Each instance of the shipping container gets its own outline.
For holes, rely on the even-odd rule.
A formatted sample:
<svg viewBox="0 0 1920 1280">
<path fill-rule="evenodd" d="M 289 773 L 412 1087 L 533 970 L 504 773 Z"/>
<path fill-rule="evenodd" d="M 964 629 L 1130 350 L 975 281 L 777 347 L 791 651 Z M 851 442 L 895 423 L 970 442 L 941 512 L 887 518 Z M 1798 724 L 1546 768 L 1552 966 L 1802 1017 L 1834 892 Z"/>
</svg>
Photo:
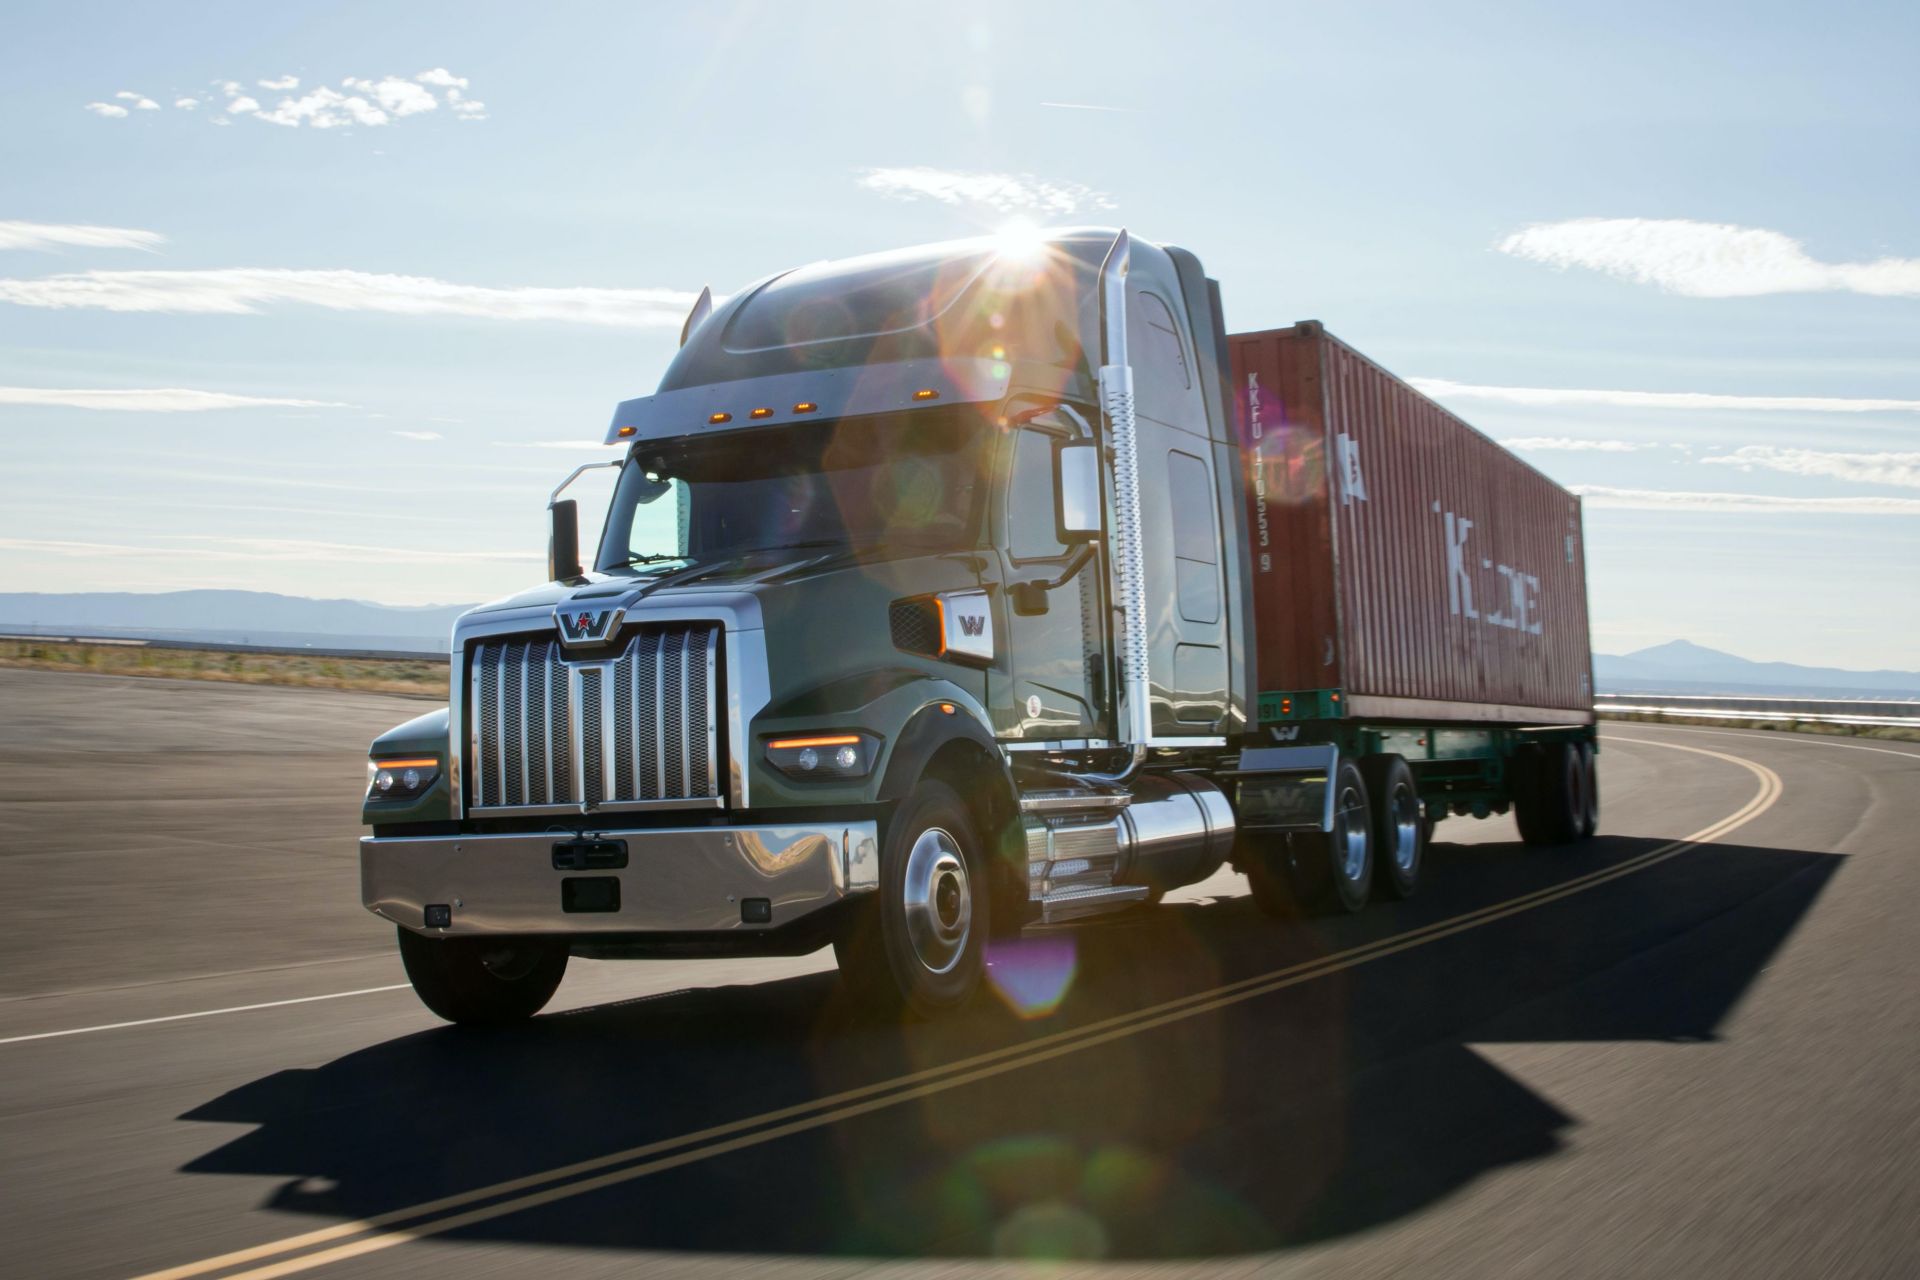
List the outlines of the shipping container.
<svg viewBox="0 0 1920 1280">
<path fill-rule="evenodd" d="M 1434 722 L 1587 723 L 1592 720 L 1592 676 L 1580 499 L 1453 414 L 1310 321 L 1282 329 L 1229 336 L 1239 435 L 1245 464 L 1259 722 L 1335 717 Z"/>
</svg>

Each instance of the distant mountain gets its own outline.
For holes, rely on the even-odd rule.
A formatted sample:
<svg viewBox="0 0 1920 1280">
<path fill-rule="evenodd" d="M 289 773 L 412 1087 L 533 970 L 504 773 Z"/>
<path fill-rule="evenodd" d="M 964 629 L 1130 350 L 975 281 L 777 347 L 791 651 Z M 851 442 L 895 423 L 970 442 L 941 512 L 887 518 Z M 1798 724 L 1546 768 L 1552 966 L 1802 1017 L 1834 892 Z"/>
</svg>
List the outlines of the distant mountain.
<svg viewBox="0 0 1920 1280">
<path fill-rule="evenodd" d="M 1686 694 L 1713 693 L 1842 698 L 1920 698 L 1920 672 L 1890 670 L 1860 671 L 1805 666 L 1781 662 L 1757 662 L 1680 639 L 1620 656 L 1595 654 L 1595 684 L 1601 693 L 1633 692 Z"/>
<path fill-rule="evenodd" d="M 0 633 L 69 634 L 274 646 L 445 652 L 453 620 L 471 605 L 393 606 L 350 600 L 321 600 L 239 590 L 194 590 L 158 593 L 0 593 Z"/>
</svg>

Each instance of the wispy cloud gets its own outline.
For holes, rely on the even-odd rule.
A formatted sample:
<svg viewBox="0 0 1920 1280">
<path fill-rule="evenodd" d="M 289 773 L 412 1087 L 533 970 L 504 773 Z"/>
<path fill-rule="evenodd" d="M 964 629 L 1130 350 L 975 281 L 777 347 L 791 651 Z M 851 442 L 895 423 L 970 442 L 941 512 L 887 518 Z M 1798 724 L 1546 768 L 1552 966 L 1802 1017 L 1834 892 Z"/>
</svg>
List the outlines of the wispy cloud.
<svg viewBox="0 0 1920 1280">
<path fill-rule="evenodd" d="M 0 221 L 0 249 L 47 249 L 67 246 L 89 248 L 126 248 L 152 251 L 165 242 L 165 237 L 159 233 L 139 229 L 73 224 L 43 224 L 18 221 Z"/>
<path fill-rule="evenodd" d="M 1134 108 L 1106 105 L 1053 101 L 1044 101 L 1039 104 L 1042 108 L 1122 113 L 1131 112 Z"/>
<path fill-rule="evenodd" d="M 1028 174 L 953 171 L 921 166 L 869 169 L 858 180 L 861 187 L 889 198 L 907 201 L 931 200 L 950 205 L 972 205 L 1005 213 L 1028 212 L 1052 215 L 1070 214 L 1084 208 L 1109 209 L 1116 206 L 1111 196 L 1082 184 L 1048 182 Z"/>
<path fill-rule="evenodd" d="M 1780 293 L 1841 291 L 1886 296 L 1920 296 L 1920 258 L 1884 258 L 1868 262 L 1832 263 L 1814 259 L 1797 240 L 1779 231 L 1681 219 L 1589 218 L 1531 225 L 1500 240 L 1499 251 L 1560 269 L 1580 267 L 1692 297 L 1737 297 Z"/>
<path fill-rule="evenodd" d="M 1417 390 L 1443 400 L 1475 400 L 1504 402 L 1534 406 L 1591 405 L 1647 409 L 1831 412 L 1873 412 L 1896 411 L 1920 412 L 1920 400 L 1910 399 L 1774 396 L 1688 392 L 1659 392 L 1620 390 L 1534 388 L 1464 384 L 1443 379 L 1415 377 L 1408 380 Z"/>
<path fill-rule="evenodd" d="M 1877 497 L 1803 498 L 1717 492 L 1696 492 L 1632 489 L 1590 485 L 1569 486 L 1592 506 L 1646 510 L 1680 510 L 1734 514 L 1768 513 L 1882 515 L 1920 515 L 1920 499 Z"/>
<path fill-rule="evenodd" d="M 497 447 L 529 449 L 545 449 L 574 451 L 603 449 L 608 446 L 605 440 L 573 440 L 520 441 L 512 442 L 495 442 Z"/>
<path fill-rule="evenodd" d="M 510 563 L 534 560 L 535 554 L 521 550 L 475 550 L 373 546 L 312 540 L 240 538 L 206 535 L 166 535 L 149 544 L 9 538 L 0 538 L 0 550 L 22 550 L 74 556 L 112 555 L 245 562 L 309 562 L 369 564 L 414 563 L 431 565 L 451 560 L 484 561 Z"/>
<path fill-rule="evenodd" d="M 1517 437 L 1503 439 L 1499 442 L 1508 448 L 1533 451 L 1553 451 L 1627 453 L 1661 448 L 1658 444 L 1609 439 L 1585 439 L 1565 437 Z"/>
<path fill-rule="evenodd" d="M 9 386 L 0 386 L 0 405 L 55 407 L 134 412 L 171 413 L 257 407 L 352 408 L 347 404 L 306 399 L 250 396 L 210 391 L 175 388 L 155 389 L 63 389 Z"/>
<path fill-rule="evenodd" d="M 443 438 L 442 434 L 434 431 L 418 430 L 393 430 L 390 434 L 405 439 L 415 441 L 436 441 Z"/>
<path fill-rule="evenodd" d="M 1796 475 L 1829 478 L 1853 482 L 1920 489 L 1920 451 L 1856 452 L 1751 445 L 1736 449 L 1729 453 L 1699 458 L 1703 464 L 1726 465 L 1749 471 L 1757 469 Z"/>
<path fill-rule="evenodd" d="M 266 304 L 294 303 L 332 310 L 536 321 L 567 321 L 608 326 L 668 328 L 680 326 L 696 295 L 678 290 L 587 287 L 492 287 L 457 284 L 431 278 L 341 270 L 239 268 L 196 271 L 93 271 L 28 279 L 0 279 L 0 301 L 32 307 L 186 314 L 257 315 Z"/>
<path fill-rule="evenodd" d="M 213 92 L 175 97 L 173 107 L 191 113 L 206 105 L 217 109 L 209 117 L 215 124 L 226 124 L 237 118 L 249 118 L 288 128 L 332 129 L 349 126 L 380 127 L 446 107 L 455 118 L 470 121 L 486 119 L 486 105 L 468 95 L 469 80 L 440 66 L 411 76 L 344 76 L 335 87 L 320 83 L 300 93 L 301 78 L 290 74 L 255 79 L 254 84 L 259 90 L 286 95 L 269 105 L 238 80 L 215 80 Z M 86 103 L 86 109 L 107 118 L 126 118 L 129 110 L 112 102 Z M 136 110 L 162 110 L 157 102 L 133 91 L 120 91 L 115 97 L 133 103 Z"/>
</svg>

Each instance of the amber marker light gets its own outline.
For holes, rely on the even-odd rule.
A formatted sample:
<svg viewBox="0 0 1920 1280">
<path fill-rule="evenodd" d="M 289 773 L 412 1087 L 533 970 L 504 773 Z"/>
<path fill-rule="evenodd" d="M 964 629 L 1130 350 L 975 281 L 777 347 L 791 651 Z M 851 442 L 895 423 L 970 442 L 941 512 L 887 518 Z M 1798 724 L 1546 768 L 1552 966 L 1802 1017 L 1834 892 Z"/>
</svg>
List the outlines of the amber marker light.
<svg viewBox="0 0 1920 1280">
<path fill-rule="evenodd" d="M 732 420 L 732 414 L 725 412 L 716 412 L 710 414 L 707 421 L 711 425 L 718 425 L 727 423 Z"/>
<path fill-rule="evenodd" d="M 809 747 L 856 745 L 862 741 L 858 735 L 839 735 L 815 737 L 772 740 L 765 744 L 771 749 L 793 749 Z"/>
<path fill-rule="evenodd" d="M 378 759 L 374 762 L 379 768 L 437 768 L 439 761 L 435 758 L 420 758 L 416 759 L 398 759 L 394 760 Z"/>
<path fill-rule="evenodd" d="M 617 429 L 617 437 L 626 438 L 634 436 L 637 432 L 637 428 L 632 426 L 623 426 Z"/>
<path fill-rule="evenodd" d="M 816 411 L 818 407 L 817 402 L 805 401 L 794 403 L 793 412 L 797 414 L 811 413 Z"/>
<path fill-rule="evenodd" d="M 937 399 L 939 394 L 937 390 L 930 388 L 917 390 L 913 394 L 914 400 L 923 401 Z"/>
<path fill-rule="evenodd" d="M 955 714 L 956 709 L 953 703 L 939 703 L 939 710 L 944 714 L 951 715 Z"/>
<path fill-rule="evenodd" d="M 751 410 L 749 415 L 750 419 L 763 419 L 772 416 L 774 410 L 770 407 L 756 407 Z"/>
</svg>

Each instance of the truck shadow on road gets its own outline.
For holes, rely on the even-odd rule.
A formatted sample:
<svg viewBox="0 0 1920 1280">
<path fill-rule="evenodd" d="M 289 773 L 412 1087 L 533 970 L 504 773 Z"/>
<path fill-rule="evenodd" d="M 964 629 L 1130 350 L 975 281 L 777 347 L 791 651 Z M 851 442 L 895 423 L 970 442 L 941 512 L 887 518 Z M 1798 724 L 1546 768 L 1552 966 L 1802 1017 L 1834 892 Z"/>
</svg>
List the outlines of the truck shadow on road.
<svg viewBox="0 0 1920 1280">
<path fill-rule="evenodd" d="M 456 1229 L 461 1240 L 741 1255 L 1182 1258 L 1233 1256 L 1362 1230 L 1406 1216 L 1492 1171 L 1524 1161 L 1575 1161 L 1565 1135 L 1580 1123 L 1489 1061 L 1475 1045 L 1527 1041 L 1696 1041 L 1709 1054 L 1728 1014 L 1844 861 L 1831 854 L 1711 845 L 1566 899 L 1246 1000 L 830 1123 Z M 1275 925 L 1241 896 L 1157 908 L 1000 957 L 1018 994 L 933 1026 L 876 1026 L 851 1016 L 831 974 L 685 992 L 554 1015 L 505 1033 L 428 1028 L 310 1070 L 286 1070 L 234 1090 L 182 1118 L 256 1127 L 185 1166 L 187 1172 L 284 1177 L 268 1207 L 305 1218 L 365 1218 L 1020 1044 L 1398 934 L 1646 853 L 1660 842 L 1610 837 L 1567 855 L 1521 854 L 1516 845 L 1435 846 L 1433 894 L 1344 921 Z M 1056 987 L 1064 993 L 1050 1014 L 1033 1016 Z"/>
</svg>

